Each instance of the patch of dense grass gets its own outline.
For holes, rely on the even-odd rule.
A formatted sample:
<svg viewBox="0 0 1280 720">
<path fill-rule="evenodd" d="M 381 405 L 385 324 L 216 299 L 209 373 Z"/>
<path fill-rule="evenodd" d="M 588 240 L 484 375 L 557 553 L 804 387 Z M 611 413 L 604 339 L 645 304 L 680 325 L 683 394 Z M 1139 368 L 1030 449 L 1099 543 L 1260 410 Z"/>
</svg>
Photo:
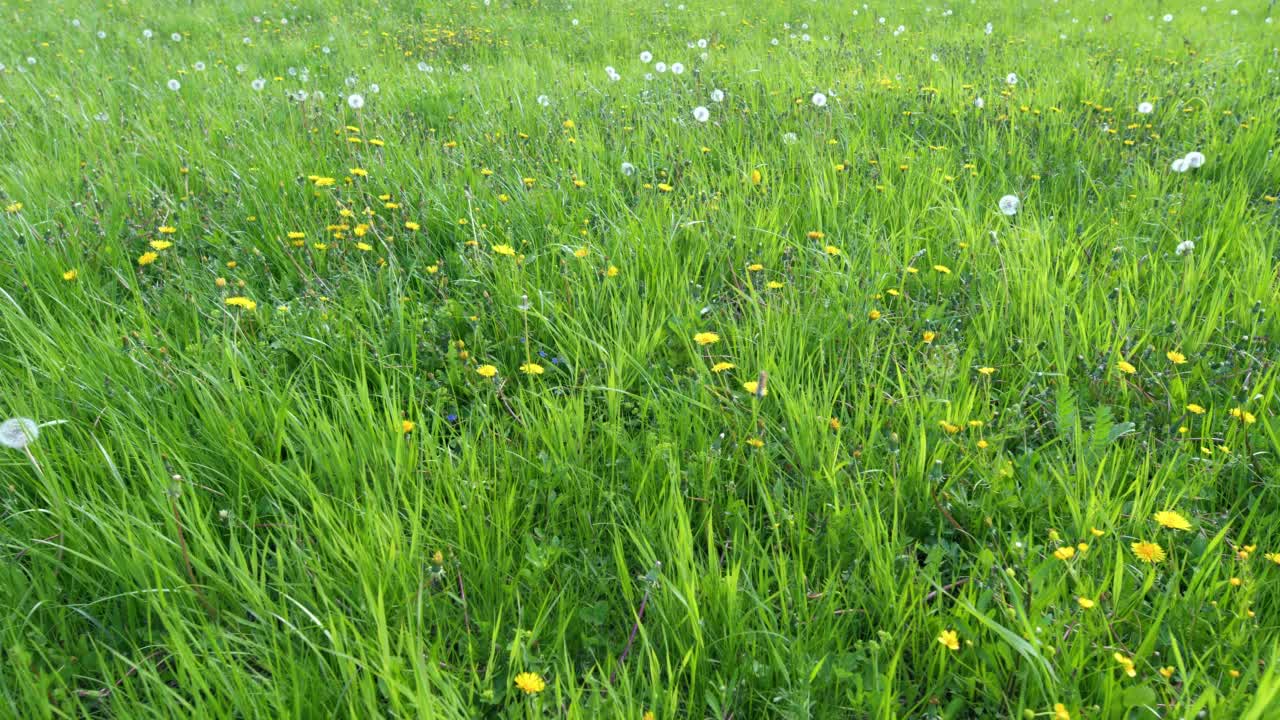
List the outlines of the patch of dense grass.
<svg viewBox="0 0 1280 720">
<path fill-rule="evenodd" d="M 470 2 L 354 4 L 317 0 L 273 8 L 226 4 L 4 2 L 0 122 L 0 418 L 33 418 L 6 426 L 0 464 L 0 716 L 28 717 L 835 717 L 1273 717 L 1280 705 L 1277 323 L 1277 30 L 1261 5 L 1112 2 L 910 4 L 876 10 L 845 2 Z"/>
</svg>

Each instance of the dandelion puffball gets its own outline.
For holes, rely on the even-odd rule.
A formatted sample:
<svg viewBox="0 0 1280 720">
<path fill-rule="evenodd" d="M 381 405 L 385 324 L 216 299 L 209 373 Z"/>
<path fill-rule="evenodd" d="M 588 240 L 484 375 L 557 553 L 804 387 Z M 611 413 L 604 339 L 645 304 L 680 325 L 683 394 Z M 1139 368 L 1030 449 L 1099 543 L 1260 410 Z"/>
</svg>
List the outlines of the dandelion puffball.
<svg viewBox="0 0 1280 720">
<path fill-rule="evenodd" d="M 1011 86 L 1015 86 L 1018 82 L 1018 76 L 1014 73 L 1009 73 L 1006 78 L 1006 83 Z"/>
<path fill-rule="evenodd" d="M 641 62 L 647 64 L 652 61 L 653 57 L 652 53 L 648 51 L 644 51 L 640 53 L 639 58 Z"/>
<path fill-rule="evenodd" d="M 347 100 L 348 104 L 352 109 L 359 110 L 364 106 L 364 99 L 362 95 L 358 94 L 351 94 Z"/>
<path fill-rule="evenodd" d="M 827 96 L 820 92 L 815 92 L 812 96 L 811 101 L 814 106 L 819 108 L 824 107 L 827 103 Z"/>
<path fill-rule="evenodd" d="M 1137 107 L 1138 113 L 1143 114 L 1149 114 L 1153 112 L 1154 108 L 1153 104 L 1149 102 L 1141 102 Z"/>
<path fill-rule="evenodd" d="M 33 419 L 19 417 L 7 420 L 0 424 L 0 445 L 14 449 L 22 450 L 39 436 L 39 427 Z"/>
<path fill-rule="evenodd" d="M 179 90 L 181 86 L 180 82 L 176 79 L 170 79 L 167 83 L 168 89 L 175 92 Z"/>
<path fill-rule="evenodd" d="M 1205 162 L 1205 156 L 1199 152 L 1190 152 L 1184 158 L 1191 169 L 1200 168 Z"/>
<path fill-rule="evenodd" d="M 998 203 L 999 208 L 1002 213 L 1007 216 L 1013 216 L 1019 211 L 1020 205 L 1020 201 L 1018 197 L 1014 195 L 1006 195 L 1001 197 Z"/>
<path fill-rule="evenodd" d="M 984 107 L 985 103 L 982 97 L 976 97 L 974 100 L 974 105 L 977 109 L 981 109 Z"/>
<path fill-rule="evenodd" d="M 719 89 L 714 89 L 710 95 L 710 99 L 714 102 L 718 103 L 723 101 L 725 97 L 724 91 Z"/>
<path fill-rule="evenodd" d="M 670 69 L 673 74 L 678 75 L 683 74 L 685 68 L 682 63 L 676 62 L 671 65 Z"/>
<path fill-rule="evenodd" d="M 1171 165 L 1171 170 L 1178 173 L 1186 173 L 1190 168 L 1189 164 L 1185 157 L 1183 158 L 1179 158 L 1173 161 Z"/>
<path fill-rule="evenodd" d="M 709 120 L 709 110 L 704 106 L 698 106 L 693 111 L 694 118 L 699 122 L 704 123 Z"/>
</svg>

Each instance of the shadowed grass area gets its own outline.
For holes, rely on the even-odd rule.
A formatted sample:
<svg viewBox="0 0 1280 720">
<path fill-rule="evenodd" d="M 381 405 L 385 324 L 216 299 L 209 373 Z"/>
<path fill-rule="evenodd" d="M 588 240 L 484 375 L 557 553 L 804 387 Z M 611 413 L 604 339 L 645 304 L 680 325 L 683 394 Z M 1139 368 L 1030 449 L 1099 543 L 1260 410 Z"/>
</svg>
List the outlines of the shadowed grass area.
<svg viewBox="0 0 1280 720">
<path fill-rule="evenodd" d="M 0 419 L 32 418 L 0 429 L 0 717 L 793 718 L 1271 718 L 1280 710 L 1280 475 L 1275 313 L 1280 297 L 1277 29 L 1263 4 L 1092 2 L 862 5 L 848 2 L 305 2 L 281 5 L 0 1 L 0 149 Z"/>
</svg>

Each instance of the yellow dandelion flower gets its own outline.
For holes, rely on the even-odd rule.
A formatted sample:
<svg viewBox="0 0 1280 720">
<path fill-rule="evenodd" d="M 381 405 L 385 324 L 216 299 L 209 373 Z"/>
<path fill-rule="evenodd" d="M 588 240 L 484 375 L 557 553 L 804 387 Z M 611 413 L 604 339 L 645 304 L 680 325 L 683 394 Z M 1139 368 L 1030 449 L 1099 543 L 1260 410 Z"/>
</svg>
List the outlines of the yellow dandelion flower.
<svg viewBox="0 0 1280 720">
<path fill-rule="evenodd" d="M 720 340 L 720 336 L 714 332 L 701 332 L 693 335 L 693 339 L 699 346 L 704 346 L 716 343 Z"/>
<path fill-rule="evenodd" d="M 943 630 L 937 638 L 937 641 L 947 649 L 953 651 L 957 651 L 960 646 L 958 635 L 956 631 L 952 630 Z"/>
<path fill-rule="evenodd" d="M 950 268 L 944 265 L 939 264 L 932 267 L 937 272 L 941 274 L 950 274 L 951 272 Z"/>
<path fill-rule="evenodd" d="M 149 251 L 149 252 L 144 253 L 137 258 L 137 264 L 140 266 L 146 266 L 152 264 L 158 257 L 158 253 Z"/>
<path fill-rule="evenodd" d="M 517 675 L 514 681 L 517 688 L 528 695 L 533 695 L 542 692 L 546 687 L 544 679 L 538 673 L 526 672 L 522 672 Z"/>
<path fill-rule="evenodd" d="M 485 378 L 494 378 L 498 373 L 497 369 L 494 365 L 486 364 L 476 368 L 476 373 Z"/>
<path fill-rule="evenodd" d="M 1186 531 L 1191 529 L 1191 523 L 1183 516 L 1175 511 L 1164 510 L 1155 513 L 1154 519 L 1157 523 L 1166 528 Z"/>
<path fill-rule="evenodd" d="M 530 362 L 521 365 L 519 368 L 520 371 L 528 375 L 540 375 L 544 373 L 544 369 L 540 364 Z"/>
<path fill-rule="evenodd" d="M 78 271 L 75 269 L 70 269 L 62 273 L 63 280 L 68 282 L 75 281 L 78 277 Z"/>
<path fill-rule="evenodd" d="M 1203 414 L 1207 411 L 1203 406 L 1193 403 L 1186 406 L 1186 410 L 1192 413 L 1198 415 Z"/>
<path fill-rule="evenodd" d="M 1165 551 L 1159 544 L 1146 541 L 1138 541 L 1131 544 L 1132 551 L 1136 558 L 1141 561 L 1149 564 L 1163 561 L 1166 557 Z"/>
<path fill-rule="evenodd" d="M 240 296 L 236 296 L 232 297 L 229 297 L 224 300 L 224 304 L 228 306 L 239 307 L 247 311 L 252 311 L 256 309 L 256 302 L 246 297 Z"/>
<path fill-rule="evenodd" d="M 491 249 L 495 254 L 506 256 L 514 256 L 516 253 L 514 249 L 510 245 L 504 244 L 493 245 Z"/>
<path fill-rule="evenodd" d="M 1081 608 L 1086 610 L 1094 608 L 1096 604 L 1094 600 L 1086 597 L 1081 596 L 1077 598 L 1077 603 Z"/>
<path fill-rule="evenodd" d="M 408 420 L 403 420 L 401 424 L 401 428 L 403 433 L 409 433 L 413 431 L 416 427 L 416 423 L 412 421 Z"/>
<path fill-rule="evenodd" d="M 841 249 L 835 246 L 831 245 L 824 246 L 824 252 L 830 256 L 838 256 L 842 254 Z"/>
<path fill-rule="evenodd" d="M 728 362 L 717 362 L 711 367 L 711 371 L 715 373 L 721 373 L 736 367 L 736 365 Z"/>
<path fill-rule="evenodd" d="M 1170 350 L 1166 354 L 1166 356 L 1169 361 L 1174 364 L 1185 364 L 1187 360 L 1185 355 L 1177 351 Z"/>
<path fill-rule="evenodd" d="M 1127 361 L 1122 360 L 1116 363 L 1116 368 L 1126 374 L 1134 374 L 1136 371 L 1136 367 Z"/>
<path fill-rule="evenodd" d="M 1068 545 L 1059 548 L 1053 553 L 1054 557 L 1060 560 L 1065 561 L 1070 559 L 1075 556 L 1077 550 L 1073 547 Z"/>
</svg>

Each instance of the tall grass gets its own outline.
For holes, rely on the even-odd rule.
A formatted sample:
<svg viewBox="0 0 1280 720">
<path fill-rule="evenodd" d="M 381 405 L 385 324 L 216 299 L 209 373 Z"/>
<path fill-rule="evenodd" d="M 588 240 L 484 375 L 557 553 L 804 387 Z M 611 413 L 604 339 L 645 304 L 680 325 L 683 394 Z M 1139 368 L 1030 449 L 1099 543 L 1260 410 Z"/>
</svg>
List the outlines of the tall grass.
<svg viewBox="0 0 1280 720">
<path fill-rule="evenodd" d="M 0 454 L 0 717 L 59 717 L 813 717 L 1274 717 L 1280 704 L 1277 322 L 1277 30 L 1261 4 L 1089 2 L 955 4 L 522 2 L 360 3 L 1 3 L 0 63 L 0 416 L 52 421 L 28 447 Z M 1206 163 L 1180 174 L 1170 164 L 1195 150 Z M 1144 563 L 1136 542 L 1158 542 L 1165 559 Z M 528 671 L 546 686 L 526 694 L 515 677 Z M 1175 511 L 1189 529 L 1162 527 L 1161 511 Z M 996 204 L 1010 193 L 1022 203 L 1009 217 Z"/>
</svg>

